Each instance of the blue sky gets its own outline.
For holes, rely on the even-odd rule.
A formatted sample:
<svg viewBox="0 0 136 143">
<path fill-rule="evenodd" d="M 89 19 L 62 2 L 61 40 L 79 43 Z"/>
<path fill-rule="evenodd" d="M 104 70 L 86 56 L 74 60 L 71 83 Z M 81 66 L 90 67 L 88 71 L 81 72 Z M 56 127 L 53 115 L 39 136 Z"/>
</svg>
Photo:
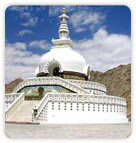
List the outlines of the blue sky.
<svg viewBox="0 0 136 143">
<path fill-rule="evenodd" d="M 65 7 L 68 16 L 70 17 L 69 22 L 70 38 L 72 39 L 75 46 L 72 48 L 81 53 L 86 59 L 87 63 L 91 65 L 91 70 L 105 71 L 121 64 L 125 64 L 130 63 L 130 50 L 131 44 L 130 40 L 131 32 L 131 12 L 127 7 L 123 6 L 11 6 L 6 9 L 5 15 L 5 30 L 6 52 L 6 83 L 18 77 L 25 78 L 25 77 L 34 76 L 34 71 L 39 62 L 41 55 L 42 55 L 50 50 L 52 44 L 51 41 L 52 38 L 58 38 L 58 33 L 59 21 L 58 17 L 61 13 L 62 8 Z"/>
</svg>

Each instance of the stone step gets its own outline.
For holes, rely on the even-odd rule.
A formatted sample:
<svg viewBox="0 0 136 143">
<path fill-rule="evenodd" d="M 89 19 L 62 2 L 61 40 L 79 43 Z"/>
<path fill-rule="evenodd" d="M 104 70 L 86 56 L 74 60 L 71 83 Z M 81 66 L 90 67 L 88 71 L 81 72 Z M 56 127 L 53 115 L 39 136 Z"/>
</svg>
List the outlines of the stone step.
<svg viewBox="0 0 136 143">
<path fill-rule="evenodd" d="M 14 122 L 31 122 L 32 120 L 32 110 L 34 107 L 35 106 L 40 102 L 38 101 L 32 101 L 28 100 L 30 101 L 23 101 L 20 105 L 12 114 L 6 121 L 8 122 L 12 121 L 12 122 L 16 121 Z"/>
</svg>

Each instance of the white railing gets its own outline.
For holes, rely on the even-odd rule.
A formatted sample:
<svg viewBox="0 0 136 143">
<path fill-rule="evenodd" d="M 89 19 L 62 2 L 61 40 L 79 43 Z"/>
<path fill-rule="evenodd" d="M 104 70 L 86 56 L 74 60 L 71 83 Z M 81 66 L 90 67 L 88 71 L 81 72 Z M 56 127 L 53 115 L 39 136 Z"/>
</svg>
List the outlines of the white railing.
<svg viewBox="0 0 136 143">
<path fill-rule="evenodd" d="M 113 105 L 122 106 L 126 108 L 126 100 L 124 98 L 120 97 L 111 96 L 107 95 L 94 95 L 90 96 L 90 94 L 84 94 L 68 93 L 46 93 L 45 95 L 39 104 L 33 109 L 32 120 L 32 121 L 36 121 L 40 120 L 40 115 L 44 114 L 43 109 L 47 106 L 48 102 L 66 102 L 64 103 L 68 102 L 85 103 L 98 104 L 102 104 L 106 105 L 108 104 Z M 47 118 L 46 116 L 43 117 Z"/>
<path fill-rule="evenodd" d="M 89 81 L 77 80 L 73 80 L 69 79 L 71 80 L 67 80 L 75 84 L 80 86 L 80 87 L 89 89 L 98 90 L 106 93 L 107 91 L 106 86 L 102 84 L 95 82 Z"/>
<path fill-rule="evenodd" d="M 9 105 L 13 103 L 18 96 L 20 96 L 21 93 L 8 93 L 10 94 L 5 94 L 5 108 L 6 110 L 9 106 Z"/>
<path fill-rule="evenodd" d="M 51 85 L 60 85 L 73 91 L 79 94 L 86 94 L 90 93 L 90 92 L 73 83 L 70 83 L 72 82 L 66 80 L 59 77 L 33 77 L 35 78 L 30 78 L 26 79 L 18 85 L 17 86 L 13 91 L 13 92 L 17 92 L 27 86 L 38 85 L 43 85 L 45 84 L 48 85 L 46 84 Z"/>
<path fill-rule="evenodd" d="M 47 105 L 48 101 L 48 94 L 50 93 L 46 93 L 42 99 L 37 106 L 34 107 L 32 111 L 32 121 L 35 121 L 39 119 L 37 118 L 41 115 L 40 114 L 46 105 Z"/>
<path fill-rule="evenodd" d="M 51 101 L 57 101 L 55 102 L 63 101 L 67 102 L 69 101 L 73 101 L 78 102 L 79 99 L 82 102 L 100 103 L 105 104 L 111 104 L 122 105 L 126 106 L 126 100 L 124 98 L 120 97 L 113 96 L 107 95 L 91 95 L 90 97 L 90 94 L 84 94 L 68 93 L 48 93 L 48 100 Z"/>
<path fill-rule="evenodd" d="M 5 119 L 7 119 L 15 110 L 16 109 L 17 109 L 20 104 L 24 101 L 24 93 L 20 93 L 20 94 L 9 106 L 5 111 Z"/>
</svg>

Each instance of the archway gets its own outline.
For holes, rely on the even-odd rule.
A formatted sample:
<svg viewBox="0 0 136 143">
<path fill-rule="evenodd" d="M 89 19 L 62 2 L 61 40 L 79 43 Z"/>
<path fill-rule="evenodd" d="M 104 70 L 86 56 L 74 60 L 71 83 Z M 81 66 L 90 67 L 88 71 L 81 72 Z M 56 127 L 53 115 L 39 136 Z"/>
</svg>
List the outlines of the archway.
<svg viewBox="0 0 136 143">
<path fill-rule="evenodd" d="M 53 76 L 59 76 L 59 72 L 60 68 L 59 67 L 55 67 L 53 70 Z"/>
<path fill-rule="evenodd" d="M 48 66 L 48 71 L 50 76 L 59 76 L 60 70 L 60 64 L 57 62 L 51 62 Z"/>
</svg>

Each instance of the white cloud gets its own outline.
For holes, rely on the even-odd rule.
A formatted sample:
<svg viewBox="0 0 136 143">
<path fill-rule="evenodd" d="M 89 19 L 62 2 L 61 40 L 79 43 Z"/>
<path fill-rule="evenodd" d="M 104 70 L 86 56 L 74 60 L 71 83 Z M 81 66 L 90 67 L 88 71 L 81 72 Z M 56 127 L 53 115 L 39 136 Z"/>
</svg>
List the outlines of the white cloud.
<svg viewBox="0 0 136 143">
<path fill-rule="evenodd" d="M 12 11 L 16 11 L 21 13 L 28 10 L 30 8 L 27 6 L 20 6 L 14 5 L 7 8 Z"/>
<path fill-rule="evenodd" d="M 11 6 L 8 8 L 11 12 L 12 11 L 18 12 L 19 17 L 27 22 L 22 23 L 23 26 L 35 26 L 36 25 L 38 21 L 38 17 L 35 16 L 33 10 L 33 6 Z"/>
<path fill-rule="evenodd" d="M 24 78 L 31 77 L 35 76 L 35 70 L 38 64 L 41 57 L 41 55 L 33 53 L 33 52 L 29 50 L 29 47 L 38 48 L 44 49 L 45 50 L 49 49 L 50 45 L 46 40 L 40 40 L 38 41 L 31 41 L 31 42 L 27 44 L 22 42 L 8 43 L 6 43 L 5 58 L 5 62 L 6 66 L 5 67 L 6 83 L 8 83 L 13 80 L 19 77 L 20 78 Z"/>
<path fill-rule="evenodd" d="M 26 26 L 35 26 L 38 21 L 38 18 L 36 17 L 32 17 L 28 19 L 27 22 L 26 22 L 21 25 Z"/>
<path fill-rule="evenodd" d="M 49 16 L 56 16 L 61 14 L 62 12 L 62 8 L 65 8 L 67 13 L 70 12 L 77 10 L 76 8 L 78 7 L 74 6 L 69 6 L 63 5 L 65 6 L 61 5 L 63 6 L 49 6 Z"/>
<path fill-rule="evenodd" d="M 28 35 L 29 34 L 33 34 L 33 31 L 25 29 L 25 30 L 18 31 L 20 32 L 18 33 L 20 37 L 21 36 Z"/>
<path fill-rule="evenodd" d="M 88 30 L 87 27 L 88 24 L 90 26 L 90 30 L 96 29 L 95 28 L 95 26 L 97 26 L 101 24 L 104 20 L 105 19 L 105 15 L 100 14 L 102 13 L 94 12 L 83 11 L 79 11 L 74 13 L 70 16 L 70 22 L 75 29 L 76 32 L 81 32 L 87 30 Z"/>
<path fill-rule="evenodd" d="M 77 5 L 76 6 L 72 5 L 63 5 L 59 6 L 49 6 L 49 16 L 56 16 L 61 14 L 62 10 L 62 8 L 65 8 L 66 9 L 66 13 L 71 13 L 81 11 L 87 11 L 90 10 L 88 11 L 92 10 L 90 11 L 94 10 L 92 11 L 97 10 L 95 8 L 87 6 L 83 6 Z"/>
<path fill-rule="evenodd" d="M 5 57 L 5 64 L 6 62 L 5 71 L 6 79 L 6 83 L 8 83 L 13 80 L 19 77 L 22 78 L 30 77 L 34 76 L 35 70 L 35 69 L 39 63 L 40 58 L 41 56 L 37 54 L 32 53 L 32 52 L 27 50 L 27 44 L 19 42 L 15 43 L 8 43 L 6 44 Z"/>
<path fill-rule="evenodd" d="M 86 28 L 82 27 L 83 28 L 79 27 L 75 29 L 75 32 L 82 32 L 86 30 Z"/>
<path fill-rule="evenodd" d="M 22 12 L 20 13 L 20 17 L 23 18 L 29 19 L 31 17 L 31 13 L 28 11 L 26 12 Z"/>
<path fill-rule="evenodd" d="M 26 44 L 21 42 L 15 42 L 17 43 L 12 43 L 14 44 L 8 43 L 6 44 L 6 48 L 10 48 L 10 46 L 13 50 L 13 48 L 17 50 L 19 49 L 20 50 L 25 50 L 26 48 Z"/>
<path fill-rule="evenodd" d="M 31 41 L 29 44 L 29 47 L 38 48 L 44 49 L 48 50 L 49 49 L 51 45 L 45 40 L 38 40 L 40 41 L 36 40 L 35 41 Z"/>
<path fill-rule="evenodd" d="M 90 64 L 92 68 L 92 70 L 105 71 L 109 69 L 117 66 L 121 64 L 126 64 L 131 62 L 131 41 L 129 36 L 121 34 L 110 34 L 104 29 L 99 29 L 93 36 L 93 38 L 76 41 L 76 47 L 75 49 L 82 54 L 85 58 L 88 64 Z"/>
</svg>

